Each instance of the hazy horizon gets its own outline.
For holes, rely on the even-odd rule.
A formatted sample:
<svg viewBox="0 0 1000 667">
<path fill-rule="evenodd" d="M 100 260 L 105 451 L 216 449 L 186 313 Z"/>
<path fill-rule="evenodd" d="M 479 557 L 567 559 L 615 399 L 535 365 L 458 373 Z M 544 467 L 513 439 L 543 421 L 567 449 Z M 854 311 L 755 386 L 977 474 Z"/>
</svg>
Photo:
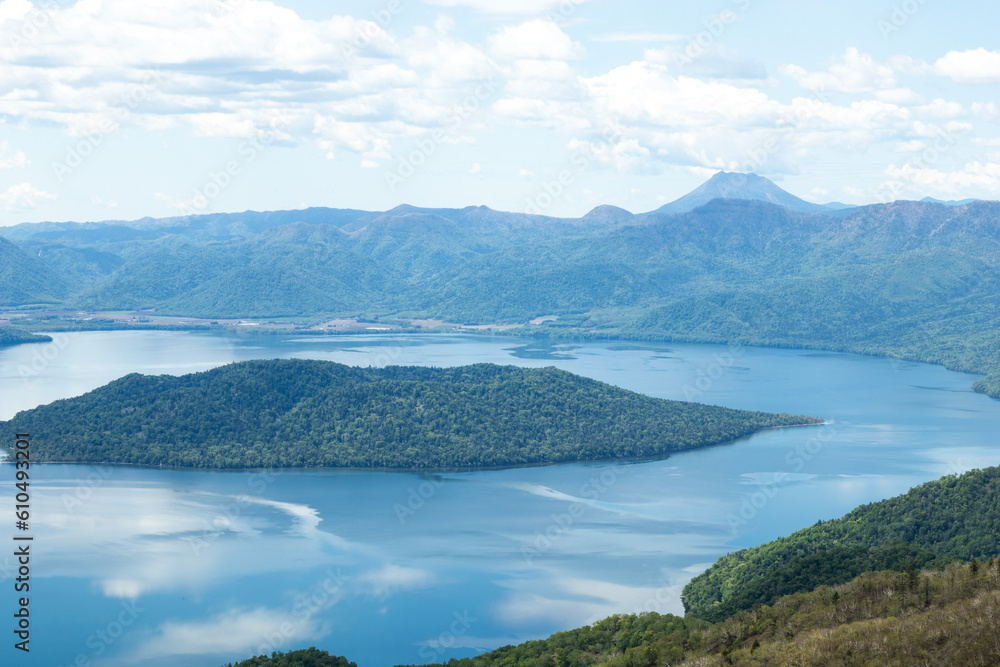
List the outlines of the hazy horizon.
<svg viewBox="0 0 1000 667">
<path fill-rule="evenodd" d="M 46 220 L 101 220 L 326 206 L 381 211 L 400 205 L 458 208 L 476 204 L 514 213 L 536 206 L 552 217 L 579 217 L 602 203 L 637 212 L 650 211 L 685 194 L 717 171 L 754 171 L 808 202 L 864 204 L 901 199 L 1000 199 L 1000 117 L 992 85 L 1000 81 L 1000 48 L 988 17 L 997 11 L 992 3 L 842 3 L 825 7 L 729 0 L 713 5 L 662 6 L 602 0 L 522 0 L 500 4 L 474 0 L 340 2 L 333 8 L 315 0 L 155 0 L 138 6 L 119 0 L 1 1 L 0 226 Z"/>
</svg>

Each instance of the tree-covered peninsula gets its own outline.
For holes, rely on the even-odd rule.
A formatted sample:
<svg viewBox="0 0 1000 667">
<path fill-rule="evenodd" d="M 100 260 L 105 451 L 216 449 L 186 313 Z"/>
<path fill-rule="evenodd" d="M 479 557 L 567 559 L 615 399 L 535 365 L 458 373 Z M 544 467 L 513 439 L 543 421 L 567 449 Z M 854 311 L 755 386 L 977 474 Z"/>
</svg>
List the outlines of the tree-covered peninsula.
<svg viewBox="0 0 1000 667">
<path fill-rule="evenodd" d="M 52 342 L 52 337 L 42 334 L 36 334 L 17 327 L 5 326 L 7 327 L 0 327 L 0 347 L 11 346 L 28 343 L 37 343 Z"/>
<path fill-rule="evenodd" d="M 754 412 L 652 398 L 553 368 L 529 369 L 482 364 L 453 368 L 392 367 L 358 368 L 330 362 L 302 360 L 271 360 L 236 363 L 205 372 L 178 377 L 131 374 L 82 396 L 24 411 L 0 425 L 0 439 L 10 442 L 16 432 L 31 432 L 34 456 L 40 461 L 107 463 L 223 468 L 315 466 L 406 469 L 495 467 L 577 461 L 666 457 L 671 453 L 735 440 L 769 427 L 821 423 L 812 417 Z"/>
</svg>

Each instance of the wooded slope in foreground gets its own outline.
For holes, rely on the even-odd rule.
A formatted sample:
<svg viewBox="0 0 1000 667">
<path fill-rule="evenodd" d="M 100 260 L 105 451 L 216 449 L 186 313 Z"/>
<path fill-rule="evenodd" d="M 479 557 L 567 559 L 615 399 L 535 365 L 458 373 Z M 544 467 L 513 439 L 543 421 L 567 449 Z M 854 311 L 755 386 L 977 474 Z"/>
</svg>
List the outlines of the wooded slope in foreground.
<svg viewBox="0 0 1000 667">
<path fill-rule="evenodd" d="M 487 467 L 577 461 L 663 457 L 674 452 L 731 441 L 768 427 L 821 422 L 811 417 L 744 411 L 652 398 L 553 368 L 529 369 L 482 364 L 448 369 L 410 367 L 356 368 L 330 362 L 301 360 L 248 361 L 181 377 L 132 374 L 82 396 L 25 411 L 0 426 L 0 441 L 11 441 L 15 432 L 32 433 L 33 455 L 40 461 L 116 463 L 224 468 L 311 466 L 408 469 L 421 468 Z"/>
<path fill-rule="evenodd" d="M 714 623 L 694 615 L 616 615 L 587 626 L 460 660 L 450 660 L 446 667 L 650 667 L 682 665 L 686 667 L 876 665 L 921 666 L 1000 665 L 1000 488 L 1000 468 L 988 468 L 927 483 L 895 498 L 861 506 L 839 520 L 824 523 L 759 547 L 726 556 L 686 587 L 687 602 L 695 602 L 700 614 L 714 617 L 722 606 L 701 603 L 725 581 L 725 599 L 738 601 L 739 609 Z M 249 665 L 307 665 L 295 661 L 300 651 L 281 656 L 288 663 L 245 663 Z M 856 572 L 850 570 L 859 563 L 876 566 Z M 799 592 L 786 595 L 782 585 Z"/>
<path fill-rule="evenodd" d="M 993 467 L 926 483 L 901 496 L 861 506 L 839 519 L 821 523 L 760 546 L 735 552 L 720 559 L 704 573 L 694 578 L 684 589 L 684 602 L 689 614 L 716 622 L 757 604 L 768 604 L 785 594 L 810 590 L 817 586 L 844 583 L 865 570 L 902 569 L 912 564 L 918 567 L 957 560 L 984 559 L 1000 554 L 1000 468 Z"/>
<path fill-rule="evenodd" d="M 867 572 L 844 584 L 779 598 L 773 605 L 758 606 L 714 625 L 698 619 L 653 613 L 613 616 L 582 628 L 554 634 L 547 639 L 506 646 L 479 656 L 426 667 L 717 667 L 728 665 L 751 667 L 820 667 L 858 665 L 934 666 L 945 667 L 1000 664 L 1000 634 L 996 633 L 1000 610 L 1000 558 L 987 562 L 950 565 L 939 570 Z M 256 657 L 229 667 L 351 667 L 346 659 L 312 649 Z"/>
<path fill-rule="evenodd" d="M 1000 607 L 1000 579 L 997 561 L 949 566 L 942 571 L 868 572 L 845 584 L 779 598 L 772 606 L 760 606 L 713 625 L 697 619 L 655 614 L 613 616 L 586 627 L 553 635 L 547 639 L 504 647 L 474 658 L 448 661 L 448 667 L 650 667 L 664 665 L 691 667 L 743 666 L 750 667 L 819 667 L 856 665 L 941 666 L 1000 665 L 1000 635 L 996 632 Z"/>
</svg>

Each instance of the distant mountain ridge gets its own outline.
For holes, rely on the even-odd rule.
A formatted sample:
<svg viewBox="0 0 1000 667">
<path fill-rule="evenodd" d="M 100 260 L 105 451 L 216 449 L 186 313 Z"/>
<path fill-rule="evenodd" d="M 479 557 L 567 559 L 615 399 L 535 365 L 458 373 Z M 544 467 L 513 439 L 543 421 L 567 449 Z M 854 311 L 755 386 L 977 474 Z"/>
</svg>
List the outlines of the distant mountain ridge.
<svg viewBox="0 0 1000 667">
<path fill-rule="evenodd" d="M 925 197 L 919 201 L 926 203 L 933 203 L 950 206 L 962 206 L 973 203 L 980 200 L 973 198 L 968 198 L 960 200 L 942 200 L 930 197 Z"/>
<path fill-rule="evenodd" d="M 769 202 L 794 211 L 808 213 L 822 213 L 855 207 L 839 203 L 815 204 L 804 200 L 787 192 L 768 179 L 753 173 L 735 173 L 720 171 L 696 189 L 674 201 L 662 206 L 652 213 L 685 213 L 716 199 L 732 199 Z"/>
<path fill-rule="evenodd" d="M 801 213 L 835 213 L 863 207 L 837 202 L 818 204 L 806 201 L 786 191 L 767 178 L 756 174 L 720 171 L 689 193 L 648 213 L 635 214 L 617 206 L 600 205 L 578 219 L 494 210 L 486 206 L 470 206 L 462 208 L 427 208 L 404 204 L 383 212 L 322 207 L 263 212 L 213 213 L 185 216 L 87 222 L 56 222 L 24 223 L 0 229 L 0 235 L 17 242 L 25 239 L 74 242 L 148 240 L 172 233 L 196 240 L 247 238 L 274 228 L 300 222 L 317 225 L 332 225 L 349 232 L 358 230 L 374 221 L 411 215 L 434 215 L 465 226 L 481 226 L 485 224 L 512 227 L 543 223 L 568 224 L 616 224 L 651 215 L 686 213 L 717 199 L 726 199 L 767 202 Z M 926 196 L 921 202 L 958 207 L 981 201 L 973 198 L 945 201 Z"/>
<path fill-rule="evenodd" d="M 579 220 L 513 213 L 477 206 L 455 209 L 401 206 L 386 212 L 328 209 L 213 215 L 122 223 L 43 223 L 0 230 L 0 307 L 142 311 L 217 319 L 292 317 L 314 324 L 347 316 L 378 322 L 399 317 L 478 325 L 515 324 L 526 333 L 809 347 L 882 354 L 945 364 L 950 368 L 989 375 L 977 388 L 1000 398 L 1000 224 L 1000 202 L 975 201 L 959 206 L 906 200 L 837 211 L 795 211 L 781 189 L 759 177 L 722 174 L 717 183 L 743 183 L 742 188 L 709 192 L 750 197 L 714 198 L 686 212 L 637 215 L 616 207 L 600 206 Z"/>
</svg>

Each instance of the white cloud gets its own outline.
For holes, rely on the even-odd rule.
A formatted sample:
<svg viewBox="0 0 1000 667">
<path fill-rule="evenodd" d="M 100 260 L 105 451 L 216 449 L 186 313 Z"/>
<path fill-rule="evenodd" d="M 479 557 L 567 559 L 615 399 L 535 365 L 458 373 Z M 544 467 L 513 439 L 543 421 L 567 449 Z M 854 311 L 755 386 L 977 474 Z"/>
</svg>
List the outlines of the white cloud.
<svg viewBox="0 0 1000 667">
<path fill-rule="evenodd" d="M 522 623 L 527 619 L 550 622 L 570 626 L 586 625 L 607 616 L 609 608 L 629 613 L 644 611 L 655 611 L 659 613 L 682 613 L 680 595 L 683 584 L 679 582 L 660 587 L 654 586 L 642 587 L 625 585 L 607 581 L 569 577 L 553 572 L 544 582 L 533 580 L 522 582 L 507 581 L 501 584 L 513 590 L 496 610 L 497 617 L 506 622 Z"/>
<path fill-rule="evenodd" d="M 779 69 L 783 74 L 793 79 L 804 89 L 814 91 L 856 93 L 895 88 L 897 83 L 893 66 L 878 63 L 868 54 L 862 54 L 856 47 L 851 47 L 846 50 L 842 62 L 830 66 L 826 72 L 810 72 L 797 65 L 786 65 Z"/>
<path fill-rule="evenodd" d="M 981 47 L 973 50 L 959 51 L 951 51 L 937 61 L 934 65 L 934 72 L 940 75 L 949 77 L 958 83 L 991 83 L 1000 82 L 1000 51 L 990 51 Z"/>
<path fill-rule="evenodd" d="M 980 102 L 974 102 L 972 105 L 972 113 L 978 118 L 990 122 L 1000 122 L 1000 110 L 995 102 L 991 101 L 986 103 Z"/>
<path fill-rule="evenodd" d="M 426 587 L 433 582 L 433 575 L 429 572 L 422 570 L 394 565 L 388 565 L 380 570 L 366 573 L 360 579 L 371 585 L 373 593 L 380 596 L 400 590 L 409 590 Z"/>
<path fill-rule="evenodd" d="M 506 89 L 509 94 L 493 105 L 497 115 L 508 122 L 540 126 L 550 131 L 570 133 L 569 150 L 588 154 L 595 162 L 622 171 L 652 173 L 668 164 L 687 168 L 743 170 L 756 159 L 755 167 L 766 163 L 768 173 L 797 173 L 800 164 L 829 150 L 834 145 L 849 149 L 870 147 L 873 142 L 909 140 L 935 128 L 915 119 L 916 111 L 902 105 L 876 99 L 864 99 L 845 104 L 802 97 L 783 104 L 756 87 L 734 80 L 707 80 L 690 76 L 674 76 L 656 52 L 647 51 L 647 60 L 634 62 L 594 77 L 580 77 L 562 61 L 549 70 L 522 68 L 521 64 L 546 61 L 521 61 L 511 71 Z M 925 114 L 949 115 L 956 107 L 944 101 L 927 105 Z M 964 130 L 953 119 L 944 125 L 951 131 Z"/>
<path fill-rule="evenodd" d="M 34 187 L 28 182 L 10 186 L 7 190 L 0 192 L 0 203 L 10 212 L 19 212 L 34 209 L 46 201 L 56 200 L 57 196 Z"/>
<path fill-rule="evenodd" d="M 11 152 L 7 140 L 0 143 L 0 169 L 9 169 L 17 167 L 26 167 L 29 163 L 23 151 Z"/>
<path fill-rule="evenodd" d="M 647 164 L 650 153 L 650 149 L 640 144 L 637 138 L 617 138 L 611 142 L 605 140 L 595 141 L 587 141 L 576 139 L 569 141 L 568 149 L 575 154 L 585 155 L 599 162 L 613 165 L 617 171 L 622 172 L 637 171 Z"/>
<path fill-rule="evenodd" d="M 937 169 L 930 165 L 908 163 L 901 166 L 891 165 L 886 171 L 888 178 L 881 186 L 882 189 L 897 193 L 906 193 L 923 196 L 932 195 L 940 198 L 959 199 L 973 197 L 992 199 L 1000 199 L 1000 163 L 990 162 L 983 163 L 977 161 L 966 164 L 962 170 L 946 171 Z"/>
<path fill-rule="evenodd" d="M 572 15 L 578 6 L 585 4 L 588 0 L 426 0 L 428 4 L 447 7 L 469 7 L 488 14 L 505 15 L 536 15 L 548 13 L 552 13 L 565 18 Z"/>
<path fill-rule="evenodd" d="M 278 120 L 281 141 L 312 140 L 332 156 L 356 152 L 362 166 L 373 167 L 389 159 L 393 142 L 412 138 L 444 124 L 448 112 L 474 93 L 479 82 L 497 76 L 497 68 L 483 51 L 465 42 L 446 37 L 451 25 L 446 16 L 436 21 L 434 29 L 419 27 L 403 41 L 374 21 L 342 15 L 319 21 L 304 20 L 291 10 L 260 0 L 225 3 L 215 0 L 148 0 L 139 12 L 129 0 L 81 0 L 74 5 L 49 9 L 51 26 L 15 48 L 5 39 L 0 45 L 0 113 L 17 120 L 63 125 L 71 135 L 82 136 L 111 121 L 115 127 L 131 123 L 152 131 L 181 126 L 197 137 L 254 137 L 273 128 Z M 20 15 L 32 7 L 24 0 L 0 2 L 4 15 Z"/>
<path fill-rule="evenodd" d="M 924 150 L 927 146 L 927 144 L 920 140 L 911 140 L 898 143 L 895 147 L 895 152 L 908 153 L 912 153 Z"/>
<path fill-rule="evenodd" d="M 323 635 L 323 629 L 312 619 L 302 619 L 285 612 L 261 608 L 253 609 L 233 609 L 208 619 L 188 622 L 169 622 L 162 624 L 153 638 L 146 641 L 134 658 L 139 661 L 180 655 L 231 654 L 246 654 L 254 652 L 272 636 L 280 633 L 284 641 L 289 643 L 316 639 Z"/>
<path fill-rule="evenodd" d="M 646 49 L 644 55 L 646 61 L 667 66 L 673 74 L 732 81 L 763 81 L 769 78 L 766 69 L 759 61 L 744 56 L 735 50 L 718 43 L 714 42 L 705 46 L 699 46 L 697 58 L 687 54 L 691 44 L 671 44 L 658 49 Z"/>
<path fill-rule="evenodd" d="M 440 7 L 467 7 L 500 16 L 500 27 L 471 43 L 447 11 L 401 33 L 399 25 L 346 16 L 307 21 L 293 11 L 262 0 L 148 0 L 139 8 L 128 0 L 80 0 L 71 6 L 53 6 L 51 26 L 16 48 L 0 42 L 0 113 L 15 123 L 61 125 L 71 135 L 84 136 L 108 120 L 154 132 L 170 129 L 196 137 L 249 138 L 278 127 L 282 145 L 311 142 L 333 159 L 353 160 L 363 168 L 390 168 L 433 131 L 445 128 L 444 144 L 475 143 L 483 128 L 513 129 L 528 126 L 559 134 L 571 149 L 589 150 L 599 163 L 618 170 L 649 172 L 668 166 L 707 169 L 742 169 L 749 155 L 769 143 L 768 173 L 790 173 L 835 147 L 854 150 L 885 140 L 884 149 L 923 137 L 918 126 L 998 117 L 994 102 L 959 105 L 940 92 L 925 97 L 896 79 L 962 71 L 965 79 L 987 80 L 991 51 L 950 52 L 934 66 L 903 55 L 877 60 L 855 48 L 847 49 L 827 70 L 812 72 L 791 64 L 781 70 L 808 90 L 852 93 L 850 100 L 778 99 L 770 92 L 777 87 L 762 65 L 720 44 L 711 44 L 693 61 L 676 72 L 676 48 L 685 38 L 638 24 L 595 40 L 650 43 L 639 61 L 590 74 L 577 62 L 585 48 L 566 33 L 564 17 L 582 3 L 565 0 L 431 0 Z M 33 6 L 27 0 L 0 1 L 0 16 L 21 16 Z M 1 149 L 0 170 L 28 162 L 19 152 Z M 476 109 L 456 119 L 456 109 L 475 96 Z M 611 125 L 618 127 L 612 140 L 601 139 Z M 487 81 L 489 93 L 477 93 Z"/>
<path fill-rule="evenodd" d="M 936 98 L 932 102 L 914 109 L 917 113 L 923 116 L 940 119 L 953 119 L 965 115 L 965 109 L 960 103 L 954 102 L 949 102 L 940 98 Z"/>
<path fill-rule="evenodd" d="M 516 26 L 508 26 L 503 28 L 490 38 L 491 51 L 495 57 L 506 60 L 527 59 L 546 59 L 567 60 L 577 58 L 583 55 L 583 47 L 574 41 L 553 21 L 537 19 Z"/>
<path fill-rule="evenodd" d="M 105 207 L 111 209 L 117 209 L 119 205 L 116 201 L 111 200 L 105 201 L 101 196 L 97 195 L 91 195 L 91 203 L 96 206 Z"/>
<path fill-rule="evenodd" d="M 658 125 L 676 128 L 718 126 L 722 123 L 730 127 L 752 126 L 777 121 L 781 106 L 756 89 L 717 82 L 708 82 L 690 77 L 671 77 L 663 66 L 642 62 L 616 68 L 607 74 L 586 80 L 587 87 L 600 113 L 623 122 Z"/>
<path fill-rule="evenodd" d="M 635 42 L 639 43 L 660 42 L 677 41 L 686 39 L 690 36 L 679 33 L 644 32 L 632 32 L 628 33 L 616 33 L 599 36 L 593 39 L 594 41 L 601 42 Z"/>
<path fill-rule="evenodd" d="M 901 87 L 897 88 L 882 89 L 873 91 L 872 94 L 878 100 L 892 104 L 899 105 L 911 105 L 918 104 L 924 101 L 924 97 L 909 88 Z"/>
<path fill-rule="evenodd" d="M 484 79 L 497 75 L 499 71 L 497 65 L 481 50 L 465 42 L 441 38 L 435 35 L 420 35 L 415 39 L 405 41 L 403 45 L 408 54 L 408 62 L 412 67 L 427 73 L 421 78 L 405 82 L 409 85 L 419 85 L 441 87 L 451 83 L 461 83 Z"/>
<path fill-rule="evenodd" d="M 39 508 L 45 518 L 39 527 L 49 542 L 48 567 L 53 576 L 84 576 L 93 580 L 105 596 L 131 598 L 166 591 L 202 589 L 208 581 L 273 572 L 277 564 L 292 556 L 304 566 L 329 565 L 329 554 L 322 549 L 340 539 L 318 529 L 320 518 L 312 507 L 243 496 L 237 497 L 206 493 L 178 495 L 166 489 L 108 485 L 94 487 L 88 498 L 72 508 L 64 506 L 76 487 L 69 483 L 63 488 L 56 487 L 50 499 Z M 263 530 L 273 530 L 265 549 L 254 546 Z M 76 546 L 82 538 L 90 540 L 94 550 L 82 555 Z M 341 543 L 347 551 L 355 547 Z"/>
</svg>

